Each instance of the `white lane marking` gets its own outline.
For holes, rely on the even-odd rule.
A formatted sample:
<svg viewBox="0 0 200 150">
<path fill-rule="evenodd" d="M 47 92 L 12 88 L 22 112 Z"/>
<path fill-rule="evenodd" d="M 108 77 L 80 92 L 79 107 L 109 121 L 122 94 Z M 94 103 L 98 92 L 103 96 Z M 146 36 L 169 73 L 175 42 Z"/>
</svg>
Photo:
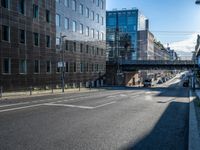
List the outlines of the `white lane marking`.
<svg viewBox="0 0 200 150">
<path fill-rule="evenodd" d="M 147 94 L 149 94 L 153 93 L 149 91 L 147 92 L 145 93 Z"/>
<path fill-rule="evenodd" d="M 121 97 L 127 97 L 127 95 L 125 94 L 120 94 Z"/>
<path fill-rule="evenodd" d="M 114 98 L 118 96 L 114 96 L 110 95 L 112 96 L 107 96 L 107 98 Z"/>
<path fill-rule="evenodd" d="M 25 102 L 10 104 L 0 105 L 0 108 L 7 107 L 20 105 L 27 104 L 36 103 L 44 101 L 55 100 L 65 99 L 64 98 L 64 97 L 60 98 L 56 98 L 50 99 L 41 100 L 33 101 Z"/>
<path fill-rule="evenodd" d="M 62 104 L 46 103 L 48 104 L 44 104 L 44 105 L 51 106 L 57 106 L 70 107 L 76 108 L 89 109 L 94 109 L 94 107 L 86 106 L 76 105 Z"/>
<path fill-rule="evenodd" d="M 112 104 L 116 103 L 116 101 L 113 101 L 111 102 L 99 105 L 94 107 L 95 108 L 93 109 L 98 108 Z"/>
<path fill-rule="evenodd" d="M 24 109 L 29 108 L 36 107 L 44 105 L 45 104 L 38 104 L 34 105 L 31 105 L 22 107 L 12 108 L 8 109 L 0 110 L 0 113 L 5 112 L 11 111 Z"/>
<path fill-rule="evenodd" d="M 0 105 L 0 108 L 12 106 L 22 105 L 25 104 L 29 104 L 31 102 L 24 102 L 20 103 L 10 104 L 3 105 Z"/>
</svg>

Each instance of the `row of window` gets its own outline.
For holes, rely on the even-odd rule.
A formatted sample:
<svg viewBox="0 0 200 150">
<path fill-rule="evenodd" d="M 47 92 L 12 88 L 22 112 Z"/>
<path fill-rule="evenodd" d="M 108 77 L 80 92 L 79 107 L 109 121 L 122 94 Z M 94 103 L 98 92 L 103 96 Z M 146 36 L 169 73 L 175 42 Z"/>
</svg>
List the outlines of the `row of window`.
<svg viewBox="0 0 200 150">
<path fill-rule="evenodd" d="M 80 68 L 80 72 L 98 72 L 104 71 L 104 65 L 102 64 L 93 64 L 85 63 L 81 62 L 80 64 L 79 62 Z M 77 65 L 79 65 L 75 62 L 64 62 L 64 66 L 63 68 L 65 72 L 77 72 Z M 5 74 L 11 74 L 11 59 L 9 58 L 4 58 L 3 61 L 3 68 L 2 73 Z M 27 74 L 27 60 L 23 59 L 22 58 L 19 62 L 19 73 L 22 74 Z M 35 74 L 39 74 L 40 72 L 40 61 L 38 60 L 34 60 L 34 72 Z M 46 73 L 52 73 L 52 65 L 51 61 L 46 61 Z M 57 65 L 57 73 L 61 72 L 62 67 L 59 67 L 59 65 Z M 89 71 L 89 67 L 91 67 L 91 70 Z"/>
<path fill-rule="evenodd" d="M 95 38 L 99 40 L 103 40 L 102 41 L 104 40 L 104 36 L 105 36 L 103 32 L 100 33 L 99 31 L 96 31 L 96 34 L 94 28 L 91 28 L 90 30 L 89 26 L 86 26 L 85 29 L 84 31 L 84 25 L 81 22 L 79 25 L 79 29 L 77 23 L 77 22 L 73 20 L 72 22 L 72 26 L 71 28 L 73 32 L 79 32 L 80 34 L 84 34 L 84 32 L 85 30 L 85 35 L 89 37 L 89 36 L 93 38 Z M 68 30 L 70 29 L 69 22 L 69 18 L 65 18 L 64 21 L 64 27 L 67 31 Z M 57 21 L 56 22 L 61 22 L 59 21 L 60 19 L 60 15 L 56 14 L 56 19 Z M 60 24 L 60 23 L 56 25 L 59 26 L 60 26 Z"/>
<path fill-rule="evenodd" d="M 97 23 L 101 23 L 101 25 L 104 25 L 104 17 L 101 16 L 100 18 L 100 15 L 98 13 L 95 15 L 94 16 L 94 11 L 91 11 L 91 18 L 92 20 L 96 20 Z M 56 26 L 59 27 L 61 26 L 62 18 L 61 20 L 61 15 L 60 14 L 56 14 Z M 69 18 L 65 17 L 64 20 L 64 25 L 65 29 L 69 29 Z M 88 8 L 86 9 L 88 13 L 87 18 L 89 18 L 89 9 Z M 46 18 L 48 18 L 47 15 Z"/>
<path fill-rule="evenodd" d="M 67 51 L 69 51 L 69 50 L 74 52 L 78 52 L 79 51 L 80 53 L 84 53 L 84 52 L 88 54 L 95 55 L 99 55 L 104 56 L 104 49 L 96 48 L 93 46 L 85 45 L 82 43 L 79 44 L 79 45 L 75 42 L 70 43 L 70 42 L 66 40 L 63 46 L 63 49 Z M 60 50 L 60 38 L 57 38 L 56 41 L 56 46 L 57 50 Z"/>
<path fill-rule="evenodd" d="M 96 48 L 96 50 L 94 46 L 92 46 L 92 47 L 88 45 L 84 46 L 81 42 L 79 49 L 81 53 L 85 50 L 86 53 L 94 55 L 99 55 L 103 56 L 104 54 L 104 53 L 103 49 Z M 8 26 L 2 25 L 2 40 L 5 41 L 10 41 L 10 28 Z M 76 52 L 78 48 L 77 47 L 77 43 L 75 42 L 74 41 L 71 48 L 69 42 L 70 41 L 65 41 L 64 48 L 66 50 L 70 50 Z M 26 43 L 26 34 L 25 30 L 21 29 L 19 29 L 19 43 L 24 44 Z M 33 33 L 33 42 L 34 46 L 39 46 L 40 37 L 39 33 Z M 50 48 L 51 46 L 51 37 L 48 35 L 46 35 L 45 40 L 45 44 L 47 48 Z M 59 49 L 60 49 L 60 46 L 61 42 L 60 38 L 56 38 L 56 48 Z"/>
<path fill-rule="evenodd" d="M 2 40 L 5 41 L 9 42 L 10 40 L 10 36 L 11 32 L 10 31 L 10 27 L 5 25 L 2 25 Z M 19 43 L 24 44 L 26 44 L 26 31 L 22 29 L 19 29 Z M 33 42 L 34 46 L 39 46 L 40 37 L 39 33 L 34 32 L 33 35 Z M 48 48 L 52 47 L 51 46 L 51 37 L 48 35 L 46 35 L 45 40 L 47 49 Z"/>
<path fill-rule="evenodd" d="M 71 1 L 71 6 L 72 10 L 76 11 L 77 9 L 77 1 L 75 0 L 70 1 L 72 0 L 64 0 L 64 4 L 66 7 L 70 7 L 70 3 Z M 93 0 L 91 1 L 95 4 L 96 1 L 96 6 L 102 8 L 100 9 L 104 9 L 104 1 L 102 0 Z M 61 3 L 63 1 L 61 0 L 56 0 L 57 3 Z M 81 3 L 80 5 L 82 5 Z"/>
<path fill-rule="evenodd" d="M 25 5 L 26 7 L 25 2 L 25 0 L 18 0 L 18 12 L 23 15 L 25 15 L 26 8 Z M 39 8 L 38 4 L 36 4 L 34 3 L 32 7 L 33 11 L 32 10 L 32 15 L 34 19 L 38 19 L 39 17 Z M 10 0 L 1 0 L 1 6 L 5 8 L 10 8 Z M 47 8 L 45 11 L 45 21 L 49 23 L 50 22 L 51 14 L 50 16 L 50 12 Z"/>
</svg>

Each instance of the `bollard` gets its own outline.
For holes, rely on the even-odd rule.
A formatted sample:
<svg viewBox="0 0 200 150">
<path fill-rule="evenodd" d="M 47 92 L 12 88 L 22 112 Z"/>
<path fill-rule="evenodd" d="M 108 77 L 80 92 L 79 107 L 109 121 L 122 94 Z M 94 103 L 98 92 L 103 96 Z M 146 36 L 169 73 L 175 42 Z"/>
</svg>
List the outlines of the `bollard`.
<svg viewBox="0 0 200 150">
<path fill-rule="evenodd" d="M 2 98 L 3 94 L 3 88 L 4 87 L 0 86 L 0 98 Z"/>
<path fill-rule="evenodd" d="M 32 86 L 30 86 L 30 95 L 32 95 Z"/>
<path fill-rule="evenodd" d="M 51 90 L 52 88 L 51 93 L 53 93 L 53 84 L 51 87 Z"/>
<path fill-rule="evenodd" d="M 80 84 L 82 83 L 79 83 L 79 92 L 81 89 L 80 90 L 81 85 Z"/>
<path fill-rule="evenodd" d="M 89 88 L 91 91 L 91 81 L 89 84 Z"/>
</svg>

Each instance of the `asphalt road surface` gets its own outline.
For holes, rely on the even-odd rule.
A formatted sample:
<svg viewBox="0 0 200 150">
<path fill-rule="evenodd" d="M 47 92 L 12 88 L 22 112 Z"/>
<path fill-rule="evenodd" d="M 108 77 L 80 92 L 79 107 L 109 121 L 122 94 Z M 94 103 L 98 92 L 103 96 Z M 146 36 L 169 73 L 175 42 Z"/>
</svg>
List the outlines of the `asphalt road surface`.
<svg viewBox="0 0 200 150">
<path fill-rule="evenodd" d="M 155 88 L 118 88 L 106 90 L 103 89 L 97 92 L 82 93 L 76 94 L 67 94 L 14 100 L 6 100 L 0 102 L 0 150 L 113 150 L 117 149 L 144 150 L 186 150 L 188 146 L 188 116 L 189 110 L 188 88 L 183 88 L 178 77 L 168 82 Z"/>
</svg>

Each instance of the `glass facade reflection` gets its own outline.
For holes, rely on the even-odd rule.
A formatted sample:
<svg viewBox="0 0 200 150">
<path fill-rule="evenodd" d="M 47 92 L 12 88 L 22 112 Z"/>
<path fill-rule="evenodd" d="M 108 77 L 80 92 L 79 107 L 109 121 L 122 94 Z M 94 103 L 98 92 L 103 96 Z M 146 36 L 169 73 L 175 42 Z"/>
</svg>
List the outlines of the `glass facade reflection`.
<svg viewBox="0 0 200 150">
<path fill-rule="evenodd" d="M 131 10 L 121 10 L 107 11 L 106 16 L 106 21 L 107 21 L 106 25 L 107 35 L 106 37 L 107 43 L 106 42 L 107 48 L 107 60 L 113 60 L 118 59 L 119 55 L 123 59 L 133 60 L 137 60 L 138 58 L 137 45 L 137 31 L 146 29 L 146 17 L 143 16 L 138 10 L 139 9 L 133 9 Z"/>
<path fill-rule="evenodd" d="M 64 61 L 69 63 L 69 68 L 74 68 L 74 64 L 76 63 L 76 72 L 69 72 L 75 69 L 70 69 L 65 75 L 65 79 L 66 83 L 70 86 L 79 85 L 80 83 L 87 86 L 88 82 L 92 82 L 92 84 L 100 85 L 101 78 L 105 73 L 106 57 L 105 52 L 106 50 L 105 37 L 100 37 L 106 35 L 106 26 L 105 24 L 106 12 L 105 8 L 106 4 L 106 0 L 84 0 L 84 2 L 81 0 L 69 0 L 67 5 L 64 5 L 66 0 L 61 0 L 56 3 L 56 14 L 60 16 L 60 26 L 56 26 L 56 37 L 61 39 L 62 47 L 67 47 L 63 44 L 68 43 L 68 50 L 65 50 L 64 55 Z M 58 62 L 62 59 L 58 56 L 60 56 L 62 51 L 57 48 Z M 103 51 L 103 55 L 101 55 L 97 52 L 99 49 Z M 96 70 L 93 69 L 93 66 L 98 66 L 98 69 Z M 60 37 L 61 34 L 65 36 L 62 40 Z"/>
</svg>

